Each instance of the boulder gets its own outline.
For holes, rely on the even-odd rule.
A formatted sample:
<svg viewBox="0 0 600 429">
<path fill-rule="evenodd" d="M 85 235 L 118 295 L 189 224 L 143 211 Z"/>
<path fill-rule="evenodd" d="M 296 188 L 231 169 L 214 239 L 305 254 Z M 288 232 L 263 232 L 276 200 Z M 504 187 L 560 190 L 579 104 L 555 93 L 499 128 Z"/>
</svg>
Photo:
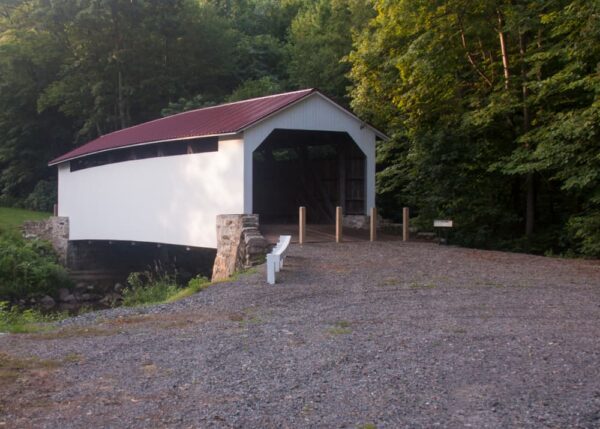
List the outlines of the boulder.
<svg viewBox="0 0 600 429">
<path fill-rule="evenodd" d="M 90 301 L 94 300 L 93 298 L 93 294 L 85 293 L 82 294 L 77 296 L 77 299 L 80 301 Z"/>
<path fill-rule="evenodd" d="M 87 288 L 87 284 L 83 282 L 78 282 L 75 287 L 75 292 L 83 293 Z"/>
<path fill-rule="evenodd" d="M 74 295 L 72 294 L 68 294 L 62 299 L 61 300 L 62 302 L 67 303 L 72 303 L 76 302 L 76 299 Z"/>
<path fill-rule="evenodd" d="M 107 295 L 103 297 L 100 301 L 100 303 L 104 305 L 111 306 L 115 304 L 121 300 L 122 298 L 119 294 L 115 293 L 108 293 Z"/>
<path fill-rule="evenodd" d="M 54 307 L 56 304 L 55 300 L 51 297 L 47 295 L 40 300 L 41 307 L 48 309 Z"/>
<path fill-rule="evenodd" d="M 68 296 L 72 296 L 68 288 L 61 288 L 59 289 L 58 290 L 58 297 L 59 301 L 66 302 L 67 302 L 66 299 Z"/>
</svg>

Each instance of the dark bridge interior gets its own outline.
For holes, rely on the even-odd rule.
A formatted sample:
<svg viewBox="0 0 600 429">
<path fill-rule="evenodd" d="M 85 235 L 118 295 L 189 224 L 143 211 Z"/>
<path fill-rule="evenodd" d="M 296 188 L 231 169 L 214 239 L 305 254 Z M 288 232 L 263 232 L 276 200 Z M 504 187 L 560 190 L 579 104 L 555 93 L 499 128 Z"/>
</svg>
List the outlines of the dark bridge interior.
<svg viewBox="0 0 600 429">
<path fill-rule="evenodd" d="M 364 214 L 365 206 L 365 179 L 366 157 L 350 136 L 344 132 L 307 131 L 303 130 L 274 130 L 256 150 L 253 155 L 253 211 L 260 215 L 261 223 L 290 223 L 298 221 L 298 206 L 307 206 L 307 222 L 316 224 L 333 223 L 335 216 L 335 206 L 343 206 L 344 214 Z"/>
</svg>

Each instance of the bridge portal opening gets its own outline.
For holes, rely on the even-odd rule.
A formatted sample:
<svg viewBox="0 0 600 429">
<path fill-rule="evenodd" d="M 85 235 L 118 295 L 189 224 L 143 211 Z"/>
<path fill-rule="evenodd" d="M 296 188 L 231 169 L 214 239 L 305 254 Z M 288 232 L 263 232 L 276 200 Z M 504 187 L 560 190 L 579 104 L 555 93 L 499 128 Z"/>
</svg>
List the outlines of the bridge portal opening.
<svg viewBox="0 0 600 429">
<path fill-rule="evenodd" d="M 253 212 L 260 215 L 261 224 L 277 224 L 298 222 L 298 207 L 303 206 L 307 207 L 307 222 L 315 224 L 334 223 L 336 206 L 342 206 L 345 215 L 364 215 L 366 211 L 366 156 L 346 132 L 296 130 L 275 129 L 253 153 Z"/>
</svg>

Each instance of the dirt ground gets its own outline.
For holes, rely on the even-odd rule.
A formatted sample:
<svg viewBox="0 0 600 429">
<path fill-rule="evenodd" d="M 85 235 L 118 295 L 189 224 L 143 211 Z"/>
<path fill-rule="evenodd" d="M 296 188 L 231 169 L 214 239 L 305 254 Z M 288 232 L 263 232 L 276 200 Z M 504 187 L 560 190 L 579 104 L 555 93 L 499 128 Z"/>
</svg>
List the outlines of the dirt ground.
<svg viewBox="0 0 600 429">
<path fill-rule="evenodd" d="M 0 428 L 183 427 L 247 428 L 328 427 L 338 428 L 459 427 L 490 428 L 522 427 L 600 427 L 600 262 L 569 260 L 414 243 L 391 242 L 294 245 L 276 286 L 265 284 L 264 266 L 232 283 L 219 284 L 178 303 L 137 309 L 116 309 L 92 313 L 62 322 L 56 330 L 36 334 L 0 336 Z"/>
</svg>

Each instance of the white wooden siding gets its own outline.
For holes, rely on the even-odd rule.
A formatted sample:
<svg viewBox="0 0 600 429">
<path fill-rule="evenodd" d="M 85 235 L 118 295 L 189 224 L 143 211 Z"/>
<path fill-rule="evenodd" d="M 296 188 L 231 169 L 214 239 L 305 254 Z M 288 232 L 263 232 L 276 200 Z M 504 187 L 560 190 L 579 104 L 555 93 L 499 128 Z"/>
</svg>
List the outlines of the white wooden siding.
<svg viewBox="0 0 600 429">
<path fill-rule="evenodd" d="M 243 140 L 234 138 L 220 138 L 218 152 L 212 152 L 135 160 L 106 165 L 70 172 L 68 163 L 59 165 L 59 215 L 70 217 L 70 240 L 119 240 L 162 243 L 197 247 L 216 248 L 216 215 L 221 214 L 237 214 L 243 212 L 243 193 L 244 167 Z"/>
</svg>

